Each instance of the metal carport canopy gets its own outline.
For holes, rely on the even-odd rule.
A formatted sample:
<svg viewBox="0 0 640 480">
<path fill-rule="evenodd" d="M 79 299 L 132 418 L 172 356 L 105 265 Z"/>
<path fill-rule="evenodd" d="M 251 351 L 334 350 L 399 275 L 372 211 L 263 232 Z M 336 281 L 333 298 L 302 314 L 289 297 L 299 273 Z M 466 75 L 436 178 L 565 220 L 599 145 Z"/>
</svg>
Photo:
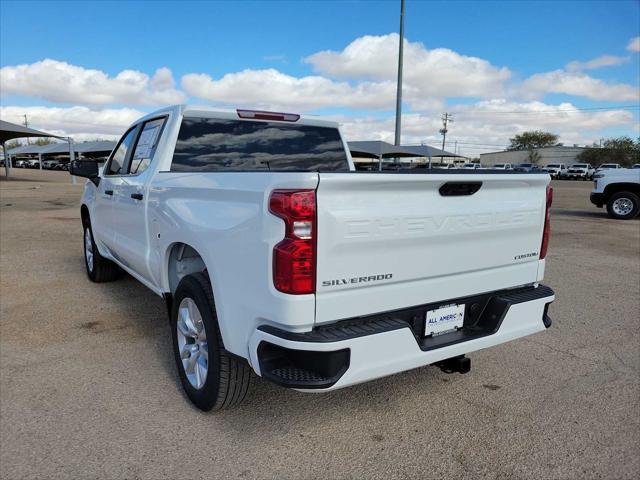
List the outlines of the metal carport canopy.
<svg viewBox="0 0 640 480">
<path fill-rule="evenodd" d="M 63 138 L 58 136 L 26 127 L 1 120 L 0 121 L 0 143 L 4 143 L 9 140 L 16 138 L 35 137 L 46 137 Z"/>
<path fill-rule="evenodd" d="M 383 141 L 352 141 L 347 144 L 352 155 L 371 158 L 383 158 L 406 157 L 424 156 L 422 155 L 418 155 L 414 152 L 406 150 L 401 146 L 396 146 Z"/>
<path fill-rule="evenodd" d="M 97 141 L 91 141 L 79 143 L 75 143 L 75 148 L 78 153 L 87 153 L 100 152 L 102 151 L 107 152 L 111 152 L 116 145 L 116 141 L 99 140 Z"/>
<path fill-rule="evenodd" d="M 10 167 L 10 161 L 5 146 L 6 141 L 17 138 L 34 137 L 42 137 L 65 138 L 56 135 L 48 134 L 48 133 L 33 129 L 20 125 L 0 120 L 0 143 L 2 144 L 5 160 L 5 164 L 6 176 L 9 177 Z M 70 158 L 72 153 L 71 143 L 69 143 Z"/>
<path fill-rule="evenodd" d="M 454 153 L 449 152 L 433 147 L 426 145 L 402 145 L 399 147 L 406 151 L 413 152 L 415 156 L 430 157 L 462 157 Z"/>
</svg>

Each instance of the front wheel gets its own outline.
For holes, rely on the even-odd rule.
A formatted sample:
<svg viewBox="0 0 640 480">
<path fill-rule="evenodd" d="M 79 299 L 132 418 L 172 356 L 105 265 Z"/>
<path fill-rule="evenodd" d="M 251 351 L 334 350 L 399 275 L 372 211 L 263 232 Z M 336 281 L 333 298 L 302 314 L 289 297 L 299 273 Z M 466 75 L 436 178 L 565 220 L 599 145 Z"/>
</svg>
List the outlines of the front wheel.
<svg viewBox="0 0 640 480">
<path fill-rule="evenodd" d="M 617 192 L 610 197 L 607 203 L 607 212 L 612 218 L 626 220 L 636 217 L 640 211 L 640 198 L 635 194 L 631 192 L 626 192 Z"/>
<path fill-rule="evenodd" d="M 211 284 L 206 274 L 198 272 L 184 277 L 180 282 L 176 290 L 171 313 L 171 325 L 175 360 L 182 385 L 189 399 L 200 409 L 204 411 L 225 409 L 239 404 L 243 401 L 248 391 L 251 375 L 250 368 L 247 363 L 231 355 L 225 350 L 219 328 Z"/>
</svg>

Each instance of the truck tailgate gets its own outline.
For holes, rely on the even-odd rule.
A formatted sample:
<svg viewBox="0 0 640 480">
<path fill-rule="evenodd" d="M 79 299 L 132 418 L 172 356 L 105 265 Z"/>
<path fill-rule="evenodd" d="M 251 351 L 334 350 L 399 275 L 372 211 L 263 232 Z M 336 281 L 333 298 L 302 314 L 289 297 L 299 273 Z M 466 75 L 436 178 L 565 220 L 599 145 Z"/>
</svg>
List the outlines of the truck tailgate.
<svg viewBox="0 0 640 480">
<path fill-rule="evenodd" d="M 549 176 L 545 174 L 501 174 L 476 172 L 468 174 L 321 173 L 317 194 L 317 267 L 316 322 L 321 323 L 451 299 L 533 283 L 537 281 L 545 211 L 546 192 Z M 465 188 L 481 182 L 479 190 L 469 195 Z"/>
</svg>

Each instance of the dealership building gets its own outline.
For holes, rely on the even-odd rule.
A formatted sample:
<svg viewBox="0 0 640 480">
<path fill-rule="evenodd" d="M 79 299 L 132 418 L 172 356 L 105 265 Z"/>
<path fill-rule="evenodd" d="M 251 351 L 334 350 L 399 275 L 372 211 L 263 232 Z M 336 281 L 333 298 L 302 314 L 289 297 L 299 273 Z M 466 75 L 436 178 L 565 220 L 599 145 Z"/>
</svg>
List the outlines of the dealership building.
<svg viewBox="0 0 640 480">
<path fill-rule="evenodd" d="M 575 163 L 579 163 L 576 157 L 588 147 L 571 146 L 573 147 L 563 146 L 556 146 L 533 149 L 539 156 L 539 161 L 536 163 L 540 166 L 545 166 L 549 164 L 562 163 L 568 166 Z M 527 150 L 512 150 L 510 151 L 503 151 L 480 154 L 480 163 L 484 166 L 492 166 L 498 164 L 511 163 L 509 164 L 529 163 L 529 158 L 530 152 Z"/>
</svg>

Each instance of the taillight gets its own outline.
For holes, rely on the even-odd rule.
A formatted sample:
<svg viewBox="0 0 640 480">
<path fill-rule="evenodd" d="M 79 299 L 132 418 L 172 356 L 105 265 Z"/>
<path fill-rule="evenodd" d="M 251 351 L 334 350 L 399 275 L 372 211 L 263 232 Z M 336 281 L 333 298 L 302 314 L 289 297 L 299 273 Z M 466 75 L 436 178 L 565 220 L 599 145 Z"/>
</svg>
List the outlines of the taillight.
<svg viewBox="0 0 640 480">
<path fill-rule="evenodd" d="M 274 190 L 271 194 L 269 201 L 269 211 L 285 221 L 285 238 L 275 246 L 273 252 L 273 279 L 275 288 L 283 293 L 300 295 L 315 293 L 316 263 L 316 190 Z"/>
<path fill-rule="evenodd" d="M 552 204 L 553 196 L 553 188 L 548 184 L 546 191 L 546 207 L 545 214 L 544 227 L 542 241 L 540 251 L 540 259 L 544 259 L 546 256 L 548 248 L 550 233 L 550 209 Z"/>
</svg>

